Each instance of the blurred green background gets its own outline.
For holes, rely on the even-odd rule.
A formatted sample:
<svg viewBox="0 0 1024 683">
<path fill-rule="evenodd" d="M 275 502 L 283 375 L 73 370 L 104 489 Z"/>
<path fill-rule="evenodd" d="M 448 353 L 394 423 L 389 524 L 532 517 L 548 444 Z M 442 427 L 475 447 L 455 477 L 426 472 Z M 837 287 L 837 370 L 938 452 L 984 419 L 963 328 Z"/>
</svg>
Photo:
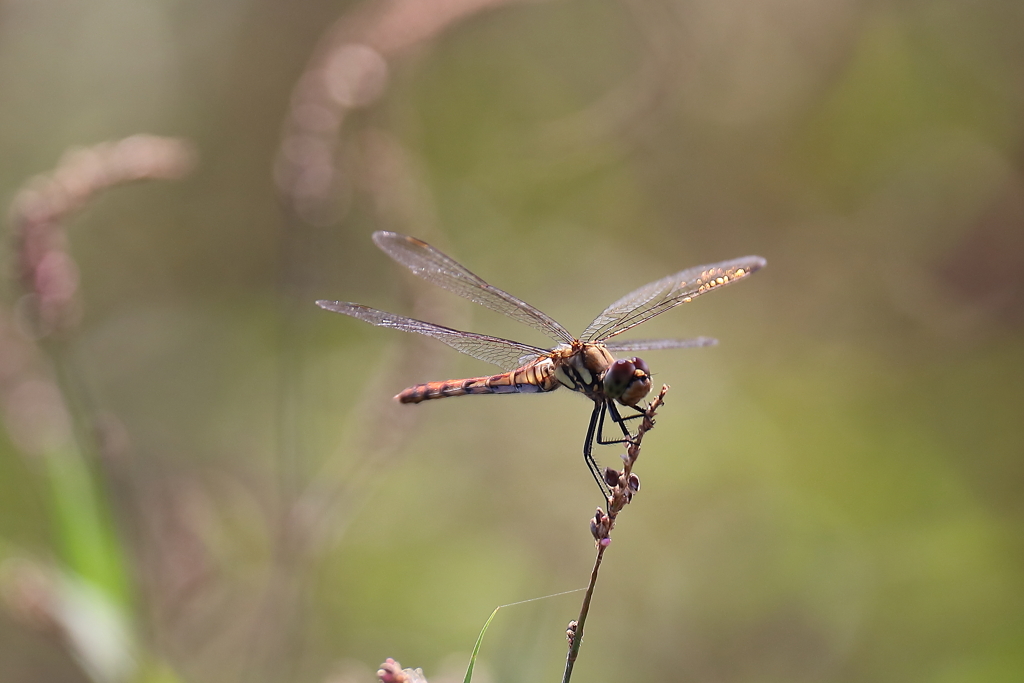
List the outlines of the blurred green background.
<svg viewBox="0 0 1024 683">
<path fill-rule="evenodd" d="M 657 381 L 673 386 L 636 469 L 645 487 L 621 518 L 603 568 L 574 681 L 1018 681 L 1024 678 L 1024 4 L 1004 0 L 918 2 L 667 0 L 509 2 L 396 0 L 375 3 L 175 2 L 0 0 L 0 200 L 7 207 L 30 177 L 53 170 L 65 149 L 144 132 L 191 140 L 199 163 L 186 179 L 110 189 L 64 222 L 78 271 L 81 318 L 55 341 L 18 334 L 19 287 L 5 279 L 0 379 L 5 426 L 0 444 L 0 681 L 369 681 L 386 656 L 425 670 L 431 682 L 460 680 L 478 630 L 496 605 L 585 586 L 595 550 L 586 524 L 599 500 L 579 454 L 590 406 L 566 390 L 543 396 L 487 396 L 396 407 L 389 397 L 410 384 L 492 370 L 443 346 L 317 310 L 314 299 L 343 299 L 539 345 L 540 335 L 446 293 L 428 291 L 372 246 L 373 229 L 417 234 L 578 333 L 609 302 L 647 281 L 699 263 L 759 253 L 770 265 L 749 282 L 677 309 L 644 326 L 637 336 L 717 336 L 719 347 L 645 354 Z M 502 610 L 485 641 L 476 681 L 559 681 L 565 654 L 564 626 L 579 612 L 580 593 Z M 79 425 L 72 445 L 36 452 L 18 436 L 47 419 L 19 387 L 49 385 L 57 366 L 59 395 Z M 4 259 L 16 263 L 18 241 L 4 240 Z"/>
</svg>

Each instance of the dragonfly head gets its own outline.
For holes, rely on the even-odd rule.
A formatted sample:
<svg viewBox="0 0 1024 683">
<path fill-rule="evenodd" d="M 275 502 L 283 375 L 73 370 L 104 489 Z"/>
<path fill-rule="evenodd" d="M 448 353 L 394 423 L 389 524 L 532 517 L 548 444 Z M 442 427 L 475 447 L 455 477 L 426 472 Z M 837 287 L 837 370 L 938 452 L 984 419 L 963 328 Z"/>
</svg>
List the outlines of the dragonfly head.
<svg viewBox="0 0 1024 683">
<path fill-rule="evenodd" d="M 613 362 L 608 368 L 603 379 L 604 392 L 608 397 L 616 400 L 624 405 L 634 406 L 650 392 L 652 385 L 650 372 L 646 362 L 639 358 L 634 357 L 630 359 L 620 359 Z"/>
</svg>

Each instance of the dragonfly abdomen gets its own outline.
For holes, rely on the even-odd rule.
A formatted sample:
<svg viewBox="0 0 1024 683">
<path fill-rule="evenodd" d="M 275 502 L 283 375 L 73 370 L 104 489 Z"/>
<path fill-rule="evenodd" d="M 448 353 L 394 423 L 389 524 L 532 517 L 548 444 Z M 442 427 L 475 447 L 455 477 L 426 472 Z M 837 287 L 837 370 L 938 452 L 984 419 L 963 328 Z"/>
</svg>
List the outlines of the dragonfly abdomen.
<svg viewBox="0 0 1024 683">
<path fill-rule="evenodd" d="M 539 393 L 553 390 L 559 386 L 550 367 L 550 361 L 531 364 L 510 372 L 489 376 L 431 382 L 410 387 L 397 394 L 394 398 L 402 403 L 417 403 L 427 400 L 473 394 Z"/>
</svg>

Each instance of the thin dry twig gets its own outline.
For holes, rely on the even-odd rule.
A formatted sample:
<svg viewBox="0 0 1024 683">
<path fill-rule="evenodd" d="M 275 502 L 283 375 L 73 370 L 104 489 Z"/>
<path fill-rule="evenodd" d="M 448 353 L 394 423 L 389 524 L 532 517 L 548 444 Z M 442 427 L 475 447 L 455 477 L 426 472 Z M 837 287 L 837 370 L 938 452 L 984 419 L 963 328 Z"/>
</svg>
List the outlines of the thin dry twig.
<svg viewBox="0 0 1024 683">
<path fill-rule="evenodd" d="M 354 112 L 370 107 L 381 99 L 390 85 L 393 60 L 416 46 L 428 43 L 447 30 L 484 11 L 523 0 L 437 0 L 427 3 L 416 0 L 387 0 L 365 3 L 348 12 L 326 31 L 294 89 L 274 172 L 276 185 L 291 211 L 304 222 L 313 225 L 330 225 L 342 217 L 354 177 L 345 177 L 339 153 L 343 122 Z"/>
<path fill-rule="evenodd" d="M 643 436 L 655 426 L 654 417 L 657 410 L 662 405 L 669 386 L 665 384 L 646 410 L 641 424 L 636 434 L 629 442 L 626 453 L 623 457 L 624 465 L 622 470 L 617 471 L 610 467 L 605 470 L 606 481 L 612 488 L 607 513 L 598 508 L 594 517 L 591 521 L 591 531 L 597 543 L 597 555 L 578 619 L 570 622 L 567 632 L 569 647 L 562 683 L 568 683 L 582 642 L 585 625 L 604 553 L 611 543 L 610 533 L 614 527 L 617 516 L 624 507 L 631 502 L 633 496 L 640 488 L 639 478 L 632 471 L 634 465 L 639 456 Z"/>
<path fill-rule="evenodd" d="M 51 172 L 33 178 L 16 192 L 8 213 L 12 240 L 13 266 L 11 276 L 23 293 L 14 312 L 0 311 L 0 408 L 19 446 L 27 453 L 43 453 L 59 442 L 70 440 L 72 418 L 88 424 L 94 416 L 94 407 L 83 405 L 71 386 L 76 381 L 63 366 L 58 347 L 49 341 L 72 330 L 80 318 L 81 307 L 78 296 L 79 275 L 77 265 L 69 250 L 65 222 L 102 191 L 122 184 L 151 179 L 173 179 L 183 177 L 194 165 L 196 155 L 191 145 L 182 139 L 145 135 L 135 135 L 122 139 L 67 150 Z"/>
<path fill-rule="evenodd" d="M 196 155 L 191 145 L 184 140 L 150 135 L 134 135 L 123 139 L 67 150 L 52 172 L 32 178 L 14 197 L 9 213 L 9 220 L 15 243 L 15 277 L 26 294 L 20 305 L 21 312 L 31 323 L 34 335 L 41 337 L 69 329 L 77 323 L 80 313 L 77 297 L 78 271 L 74 259 L 68 252 L 63 222 L 101 191 L 119 185 L 142 180 L 181 178 L 193 168 Z"/>
</svg>

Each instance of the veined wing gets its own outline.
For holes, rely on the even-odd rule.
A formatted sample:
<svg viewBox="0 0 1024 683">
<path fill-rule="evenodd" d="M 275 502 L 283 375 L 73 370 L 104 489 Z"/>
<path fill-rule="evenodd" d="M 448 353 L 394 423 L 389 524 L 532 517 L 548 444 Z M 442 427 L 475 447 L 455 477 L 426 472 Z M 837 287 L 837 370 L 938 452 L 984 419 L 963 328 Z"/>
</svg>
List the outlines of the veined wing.
<svg viewBox="0 0 1024 683">
<path fill-rule="evenodd" d="M 702 347 L 716 345 L 719 340 L 709 337 L 699 337 L 687 339 L 658 339 L 636 340 L 611 340 L 602 344 L 610 351 L 626 352 L 639 351 Z"/>
<path fill-rule="evenodd" d="M 513 370 L 547 352 L 547 350 L 500 338 L 461 331 L 347 302 L 319 300 L 316 304 L 326 310 L 341 313 L 361 320 L 376 326 L 387 327 L 433 337 L 463 353 L 495 365 L 507 371 Z"/>
<path fill-rule="evenodd" d="M 628 294 L 612 304 L 587 327 L 580 339 L 585 342 L 602 341 L 634 327 L 680 304 L 689 302 L 700 295 L 744 278 L 766 265 L 766 260 L 758 256 L 748 256 L 736 259 L 688 269 L 648 284 Z"/>
<path fill-rule="evenodd" d="M 564 327 L 539 310 L 502 290 L 492 286 L 446 255 L 421 240 L 392 232 L 378 231 L 373 234 L 373 240 L 378 247 L 397 262 L 405 266 L 416 275 L 436 285 L 532 327 L 561 343 L 572 343 L 575 339 Z"/>
</svg>

